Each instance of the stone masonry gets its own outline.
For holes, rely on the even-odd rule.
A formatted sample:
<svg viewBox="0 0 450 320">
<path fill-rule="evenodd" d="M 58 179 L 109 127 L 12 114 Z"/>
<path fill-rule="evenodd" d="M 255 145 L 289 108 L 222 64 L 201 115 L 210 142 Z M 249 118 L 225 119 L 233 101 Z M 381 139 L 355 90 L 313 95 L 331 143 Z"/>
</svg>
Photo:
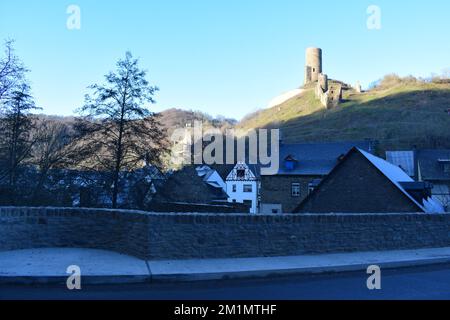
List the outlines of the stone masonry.
<svg viewBox="0 0 450 320">
<path fill-rule="evenodd" d="M 55 247 L 88 248 L 110 250 L 146 259 L 162 260 L 171 259 L 254 257 L 298 255 L 343 252 L 408 249 L 450 246 L 450 215 L 398 214 L 272 215 L 224 214 L 161 214 L 132 211 L 86 209 L 40 208 L 9 208 L 0 208 L 0 251 L 35 248 Z"/>
<path fill-rule="evenodd" d="M 322 106 L 328 109 L 334 108 L 338 106 L 342 99 L 343 89 L 343 84 L 337 81 L 329 80 L 327 75 L 322 72 L 323 68 L 322 55 L 322 49 L 318 48 L 307 48 L 306 51 L 305 74 L 305 85 L 311 84 L 315 84 L 315 94 L 317 99 L 321 102 Z"/>
</svg>

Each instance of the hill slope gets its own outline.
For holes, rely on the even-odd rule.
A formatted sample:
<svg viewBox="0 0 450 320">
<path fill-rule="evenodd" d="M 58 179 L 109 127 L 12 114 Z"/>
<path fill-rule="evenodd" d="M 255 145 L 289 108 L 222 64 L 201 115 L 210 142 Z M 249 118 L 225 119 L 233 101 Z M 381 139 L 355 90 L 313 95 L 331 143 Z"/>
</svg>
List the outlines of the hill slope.
<svg viewBox="0 0 450 320">
<path fill-rule="evenodd" d="M 314 95 L 313 87 L 306 88 L 303 94 L 271 109 L 263 110 L 248 116 L 236 126 L 245 130 L 253 128 L 280 128 L 282 132 L 284 141 L 291 143 L 370 139 L 379 140 L 381 149 L 406 149 L 415 146 L 422 148 L 450 148 L 450 116 L 448 112 L 450 108 L 450 83 L 427 83 L 414 80 L 407 80 L 403 79 L 390 84 L 382 83 L 376 88 L 364 93 L 357 93 L 353 91 L 344 92 L 344 101 L 338 108 L 331 110 L 324 109 Z"/>
<path fill-rule="evenodd" d="M 238 121 L 222 117 L 214 117 L 202 112 L 198 111 L 191 111 L 172 108 L 159 113 L 160 117 L 160 121 L 163 127 L 167 129 L 169 137 L 175 128 L 184 128 L 187 123 L 193 123 L 194 121 L 198 121 L 202 122 L 205 128 L 217 128 L 223 130 L 234 127 Z"/>
</svg>

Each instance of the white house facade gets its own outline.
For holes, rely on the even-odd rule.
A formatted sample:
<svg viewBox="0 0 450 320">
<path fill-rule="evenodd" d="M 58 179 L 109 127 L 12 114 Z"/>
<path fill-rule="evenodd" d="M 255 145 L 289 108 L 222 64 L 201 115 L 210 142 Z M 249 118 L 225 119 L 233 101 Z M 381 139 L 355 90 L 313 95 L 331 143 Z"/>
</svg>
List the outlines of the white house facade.
<svg viewBox="0 0 450 320">
<path fill-rule="evenodd" d="M 255 214 L 259 213 L 259 196 L 260 182 L 255 173 L 245 163 L 239 162 L 234 168 L 227 177 L 226 182 L 226 191 L 229 197 L 228 201 L 231 203 L 239 203 L 248 204 L 250 207 L 250 213 Z"/>
</svg>

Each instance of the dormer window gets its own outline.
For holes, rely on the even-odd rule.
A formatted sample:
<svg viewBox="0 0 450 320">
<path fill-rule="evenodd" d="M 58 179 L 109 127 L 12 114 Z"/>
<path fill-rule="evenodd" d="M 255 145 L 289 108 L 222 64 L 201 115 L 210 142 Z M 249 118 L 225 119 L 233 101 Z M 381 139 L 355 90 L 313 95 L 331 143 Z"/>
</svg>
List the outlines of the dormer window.
<svg viewBox="0 0 450 320">
<path fill-rule="evenodd" d="M 245 170 L 243 169 L 238 169 L 237 172 L 237 178 L 240 179 L 245 179 Z"/>
<path fill-rule="evenodd" d="M 446 159 L 448 158 L 444 159 L 439 159 L 438 162 L 441 163 L 443 171 L 447 174 L 450 173 L 450 159 Z"/>
<path fill-rule="evenodd" d="M 292 156 L 290 154 L 285 160 L 285 164 L 284 162 L 285 168 L 286 170 L 290 171 L 294 170 L 298 161 Z"/>
</svg>

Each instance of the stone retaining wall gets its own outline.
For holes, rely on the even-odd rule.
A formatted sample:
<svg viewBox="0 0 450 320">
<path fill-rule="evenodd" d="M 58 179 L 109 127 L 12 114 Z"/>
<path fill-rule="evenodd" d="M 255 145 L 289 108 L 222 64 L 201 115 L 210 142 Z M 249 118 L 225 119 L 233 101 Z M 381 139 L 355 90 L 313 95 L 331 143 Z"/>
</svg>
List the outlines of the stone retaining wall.
<svg viewBox="0 0 450 320">
<path fill-rule="evenodd" d="M 88 248 L 110 250 L 147 259 L 180 259 L 277 256 L 341 252 L 409 249 L 450 246 L 450 215 L 402 214 L 273 215 L 261 216 L 253 216 L 246 214 L 190 214 L 148 213 L 135 211 L 51 208 L 9 208 L 0 208 L 0 251 L 35 248 L 55 247 Z"/>
</svg>

